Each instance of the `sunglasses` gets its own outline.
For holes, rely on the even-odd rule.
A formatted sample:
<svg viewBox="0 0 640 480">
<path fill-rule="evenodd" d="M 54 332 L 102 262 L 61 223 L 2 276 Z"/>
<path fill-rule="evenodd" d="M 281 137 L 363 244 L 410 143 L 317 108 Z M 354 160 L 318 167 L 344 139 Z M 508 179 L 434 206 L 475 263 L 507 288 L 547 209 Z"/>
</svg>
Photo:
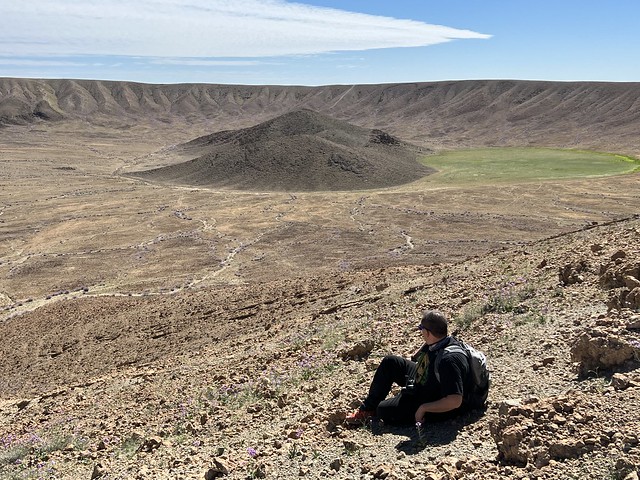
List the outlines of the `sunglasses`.
<svg viewBox="0 0 640 480">
<path fill-rule="evenodd" d="M 417 329 L 421 331 L 424 330 L 429 331 L 426 327 L 421 324 L 420 323 L 417 327 Z"/>
</svg>

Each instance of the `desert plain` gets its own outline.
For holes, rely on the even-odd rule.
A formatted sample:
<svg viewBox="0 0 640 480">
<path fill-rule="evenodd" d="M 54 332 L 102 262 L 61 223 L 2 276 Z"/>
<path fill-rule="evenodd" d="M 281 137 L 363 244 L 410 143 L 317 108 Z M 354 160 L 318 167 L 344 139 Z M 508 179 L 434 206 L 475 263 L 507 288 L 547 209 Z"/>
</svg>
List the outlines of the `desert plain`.
<svg viewBox="0 0 640 480">
<path fill-rule="evenodd" d="M 311 87 L 252 87 L 209 85 L 149 85 L 112 82 L 0 79 L 0 372 L 0 474 L 8 478 L 358 478 L 637 478 L 640 392 L 637 281 L 640 286 L 639 245 L 640 86 L 635 84 L 481 81 L 420 84 Z M 360 163 L 337 165 L 356 179 L 339 189 L 309 187 L 294 165 L 277 163 L 277 183 L 259 183 L 260 175 L 248 173 L 241 187 L 218 185 L 221 174 L 190 173 L 192 181 L 137 173 L 160 168 L 169 172 L 195 157 L 190 142 L 219 132 L 248 130 L 299 111 L 321 113 L 321 122 L 342 121 L 336 131 L 375 131 L 411 145 L 424 174 L 403 183 L 370 188 Z M 415 438 L 414 430 L 375 425 L 350 430 L 341 421 L 359 403 L 378 361 L 387 353 L 411 354 L 420 344 L 413 327 L 426 308 L 443 309 L 464 338 L 488 354 L 494 381 L 486 414 L 431 426 L 426 442 Z M 517 170 L 502 177 L 510 159 L 557 155 L 610 156 L 611 169 L 598 174 L 582 169 L 522 177 Z M 493 174 L 445 178 L 448 153 L 500 157 L 505 166 L 491 167 Z M 286 136 L 310 119 L 297 117 L 283 129 Z M 271 138 L 253 150 L 270 151 L 284 141 Z M 310 133 L 295 148 L 312 150 Z M 598 365 L 609 349 L 623 353 Z"/>
</svg>

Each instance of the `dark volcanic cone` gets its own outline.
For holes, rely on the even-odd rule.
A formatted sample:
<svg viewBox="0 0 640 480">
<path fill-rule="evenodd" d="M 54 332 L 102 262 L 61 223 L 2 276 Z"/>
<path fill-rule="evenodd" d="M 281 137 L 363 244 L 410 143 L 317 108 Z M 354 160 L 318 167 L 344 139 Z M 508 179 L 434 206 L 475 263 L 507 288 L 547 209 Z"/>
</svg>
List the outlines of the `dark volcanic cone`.
<svg viewBox="0 0 640 480">
<path fill-rule="evenodd" d="M 369 130 L 307 110 L 299 110 L 281 116 L 253 127 L 234 131 L 225 131 L 198 138 L 180 147 L 182 154 L 190 153 L 197 158 L 180 164 L 129 174 L 156 182 L 196 186 L 219 187 L 248 190 L 305 191 L 370 189 L 393 186 L 414 181 L 434 171 L 417 162 L 418 156 L 427 152 L 378 130 Z"/>
</svg>

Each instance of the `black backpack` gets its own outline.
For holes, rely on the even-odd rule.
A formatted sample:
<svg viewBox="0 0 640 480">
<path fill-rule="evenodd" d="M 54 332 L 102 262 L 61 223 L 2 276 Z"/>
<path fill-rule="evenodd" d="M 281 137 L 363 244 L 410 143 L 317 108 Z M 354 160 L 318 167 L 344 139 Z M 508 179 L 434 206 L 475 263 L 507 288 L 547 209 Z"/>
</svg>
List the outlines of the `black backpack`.
<svg viewBox="0 0 640 480">
<path fill-rule="evenodd" d="M 462 353 L 467 357 L 469 364 L 469 371 L 470 381 L 465 383 L 464 401 L 471 409 L 479 409 L 484 408 L 488 396 L 491 378 L 485 355 L 471 346 L 460 340 L 454 338 L 454 342 L 439 351 L 435 360 L 434 373 L 438 382 L 440 381 L 439 368 L 439 363 L 443 356 L 452 353 Z"/>
</svg>

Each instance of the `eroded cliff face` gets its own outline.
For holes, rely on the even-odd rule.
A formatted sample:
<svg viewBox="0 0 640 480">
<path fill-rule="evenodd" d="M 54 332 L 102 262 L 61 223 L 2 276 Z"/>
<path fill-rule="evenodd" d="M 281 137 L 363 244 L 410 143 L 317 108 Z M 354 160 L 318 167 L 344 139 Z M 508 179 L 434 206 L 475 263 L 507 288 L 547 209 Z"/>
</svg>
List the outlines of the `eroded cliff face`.
<svg viewBox="0 0 640 480">
<path fill-rule="evenodd" d="M 106 120 L 129 124 L 146 121 L 170 122 L 178 118 L 192 122 L 212 122 L 212 131 L 250 126 L 296 109 L 307 108 L 369 128 L 378 128 L 407 140 L 429 146 L 453 147 L 486 145 L 553 146 L 576 148 L 612 149 L 631 154 L 640 153 L 640 141 L 637 134 L 640 117 L 640 85 L 636 83 L 551 82 L 499 80 L 457 81 L 426 83 L 311 87 L 211 85 L 201 84 L 159 85 L 104 81 L 0 79 L 0 124 L 16 124 L 73 119 L 101 122 Z"/>
</svg>

